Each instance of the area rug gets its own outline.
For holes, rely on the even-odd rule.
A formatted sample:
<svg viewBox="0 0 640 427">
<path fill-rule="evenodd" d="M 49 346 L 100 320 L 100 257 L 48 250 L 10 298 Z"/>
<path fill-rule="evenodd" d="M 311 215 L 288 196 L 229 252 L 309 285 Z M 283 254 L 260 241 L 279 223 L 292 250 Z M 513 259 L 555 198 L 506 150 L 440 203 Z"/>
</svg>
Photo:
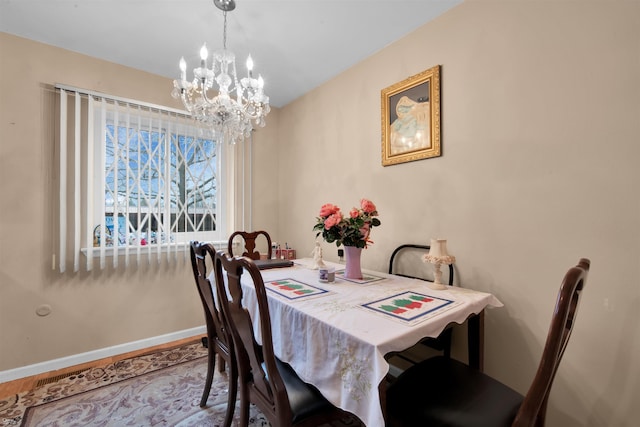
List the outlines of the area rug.
<svg viewBox="0 0 640 427">
<path fill-rule="evenodd" d="M 103 426 L 154 426 L 209 427 L 222 426 L 226 410 L 228 387 L 226 374 L 216 371 L 207 406 L 200 409 L 199 404 L 206 375 L 206 349 L 198 342 L 130 359 L 72 374 L 51 383 L 44 384 L 32 391 L 22 393 L 0 400 L 0 426 L 46 427 Z M 249 427 L 268 427 L 269 424 L 264 415 L 251 405 Z M 359 420 L 349 417 L 335 426 L 362 426 Z M 232 425 L 239 426 L 237 412 Z"/>
</svg>

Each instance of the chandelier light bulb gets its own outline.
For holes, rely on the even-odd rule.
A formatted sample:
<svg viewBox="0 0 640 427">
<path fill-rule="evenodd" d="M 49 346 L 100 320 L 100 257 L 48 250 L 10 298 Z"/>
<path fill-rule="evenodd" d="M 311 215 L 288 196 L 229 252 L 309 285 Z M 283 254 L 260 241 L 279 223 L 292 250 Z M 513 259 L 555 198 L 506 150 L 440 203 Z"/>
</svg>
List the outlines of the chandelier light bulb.
<svg viewBox="0 0 640 427">
<path fill-rule="evenodd" d="M 249 55 L 247 59 L 246 64 L 248 72 L 248 76 L 251 77 L 252 77 L 252 72 L 254 64 L 252 59 L 250 55 Z"/>
<path fill-rule="evenodd" d="M 208 56 L 208 50 L 205 43 L 200 50 L 200 57 L 203 63 L 207 60 Z"/>
<path fill-rule="evenodd" d="M 185 57 L 181 57 L 179 64 L 179 67 L 181 71 L 181 79 L 182 81 L 186 80 L 186 62 L 184 58 Z"/>
</svg>

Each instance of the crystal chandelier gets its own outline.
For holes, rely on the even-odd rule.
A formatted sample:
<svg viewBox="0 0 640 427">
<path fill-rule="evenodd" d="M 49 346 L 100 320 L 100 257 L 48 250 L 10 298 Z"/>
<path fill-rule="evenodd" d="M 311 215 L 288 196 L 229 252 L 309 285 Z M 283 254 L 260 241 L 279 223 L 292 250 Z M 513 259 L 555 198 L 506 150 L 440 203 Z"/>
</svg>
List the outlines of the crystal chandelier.
<svg viewBox="0 0 640 427">
<path fill-rule="evenodd" d="M 227 12 L 235 9 L 235 0 L 213 0 L 216 7 L 223 11 L 224 20 L 223 35 L 223 49 L 213 53 L 213 58 L 210 69 L 207 62 L 209 54 L 205 43 L 200 51 L 201 62 L 200 67 L 193 69 L 194 79 L 190 82 L 186 80 L 186 62 L 183 56 L 180 61 L 181 76 L 179 80 L 174 80 L 173 97 L 181 99 L 187 111 L 191 113 L 193 118 L 211 128 L 214 132 L 215 136 L 230 143 L 235 143 L 249 137 L 254 125 L 261 127 L 265 126 L 265 117 L 270 112 L 269 99 L 263 91 L 264 81 L 260 75 L 257 79 L 253 77 L 253 62 L 250 55 L 247 60 L 247 76 L 238 81 L 234 53 L 226 49 L 227 27 Z M 218 93 L 210 96 L 209 92 L 213 90 L 215 84 Z M 235 91 L 235 97 L 231 96 Z"/>
</svg>

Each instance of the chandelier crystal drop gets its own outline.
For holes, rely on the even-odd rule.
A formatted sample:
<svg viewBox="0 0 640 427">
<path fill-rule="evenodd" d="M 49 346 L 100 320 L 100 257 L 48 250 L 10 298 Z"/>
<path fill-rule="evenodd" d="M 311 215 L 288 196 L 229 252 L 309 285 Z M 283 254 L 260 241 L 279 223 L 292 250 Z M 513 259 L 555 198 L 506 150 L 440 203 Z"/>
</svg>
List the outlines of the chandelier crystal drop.
<svg viewBox="0 0 640 427">
<path fill-rule="evenodd" d="M 213 52 L 210 69 L 208 65 L 209 52 L 205 43 L 200 51 L 201 65 L 193 70 L 193 81 L 186 81 L 187 64 L 183 56 L 180 60 L 180 80 L 174 80 L 173 98 L 181 99 L 186 109 L 194 119 L 211 128 L 216 137 L 233 144 L 248 138 L 255 125 L 262 128 L 265 124 L 265 117 L 270 112 L 269 98 L 264 92 L 264 82 L 260 74 L 257 79 L 253 77 L 253 61 L 250 55 L 247 60 L 247 76 L 238 80 L 234 53 L 226 49 L 227 27 L 227 12 L 235 9 L 235 0 L 214 0 L 214 4 L 223 12 L 224 19 L 223 36 L 223 49 Z M 218 92 L 212 94 L 215 88 Z"/>
</svg>

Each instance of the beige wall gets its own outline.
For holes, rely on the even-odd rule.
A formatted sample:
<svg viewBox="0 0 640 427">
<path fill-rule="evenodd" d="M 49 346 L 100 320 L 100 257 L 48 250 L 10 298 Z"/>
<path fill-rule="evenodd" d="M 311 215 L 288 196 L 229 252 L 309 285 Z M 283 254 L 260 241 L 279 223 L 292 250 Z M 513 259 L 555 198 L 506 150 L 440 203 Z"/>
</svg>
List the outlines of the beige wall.
<svg viewBox="0 0 640 427">
<path fill-rule="evenodd" d="M 4 34 L 0 34 L 2 50 L 1 108 L 2 156 L 1 180 L 2 217 L 1 221 L 0 276 L 2 291 L 0 305 L 1 339 L 0 370 L 18 367 L 195 327 L 202 324 L 199 302 L 188 277 L 187 264 L 182 261 L 173 266 L 150 264 L 138 269 L 125 269 L 61 274 L 52 270 L 52 255 L 55 250 L 57 179 L 54 160 L 53 84 L 61 83 L 154 103 L 175 106 L 175 102 L 170 96 L 170 83 L 166 79 Z M 34 311 L 41 303 L 52 306 L 52 314 L 39 318 Z"/>
<path fill-rule="evenodd" d="M 373 231 L 374 245 L 363 254 L 364 267 L 384 270 L 392 248 L 403 242 L 427 242 L 430 237 L 447 237 L 451 252 L 457 256 L 456 280 L 461 286 L 494 292 L 506 306 L 488 312 L 486 324 L 486 371 L 523 392 L 534 374 L 562 274 L 581 257 L 590 257 L 593 263 L 578 322 L 553 388 L 548 426 L 633 426 L 640 415 L 636 403 L 640 397 L 640 321 L 636 307 L 640 301 L 640 200 L 637 192 L 640 122 L 640 2 L 508 2 L 468 1 L 270 116 L 269 124 L 254 137 L 253 228 L 267 228 L 278 241 L 291 243 L 303 256 L 311 252 L 314 243 L 313 222 L 321 203 L 334 202 L 346 210 L 365 196 L 377 203 L 383 225 Z M 1 34 L 0 101 L 0 246 L 0 370 L 7 369 L 201 325 L 200 305 L 191 287 L 186 264 L 175 267 L 144 267 L 136 272 L 113 271 L 61 275 L 50 270 L 54 226 L 47 213 L 54 204 L 52 127 L 44 106 L 50 101 L 47 86 L 59 82 L 169 106 L 177 106 L 169 96 L 169 80 Z M 442 123 L 443 157 L 383 168 L 380 164 L 380 90 L 436 64 L 442 64 Z M 38 318 L 33 310 L 45 302 L 55 310 L 49 317 Z M 334 247 L 325 244 L 325 256 L 336 260 Z"/>
<path fill-rule="evenodd" d="M 204 325 L 202 309 L 195 290 L 189 263 L 183 258 L 172 264 L 152 262 L 139 268 L 95 270 L 90 272 L 60 274 L 52 269 L 52 257 L 56 250 L 58 180 L 57 176 L 54 115 L 55 101 L 53 86 L 59 83 L 175 108 L 181 107 L 170 95 L 171 80 L 23 39 L 0 33 L 1 62 L 0 67 L 0 141 L 0 318 L 0 371 L 22 367 L 41 362 L 183 331 Z M 269 131 L 256 132 L 255 144 L 261 144 L 257 150 L 267 165 L 275 160 L 275 152 L 267 149 L 277 128 L 278 111 L 273 111 Z M 42 304 L 51 305 L 52 313 L 45 317 L 36 316 L 35 309 Z M 268 229 L 274 229 L 276 215 L 273 220 L 255 221 Z M 256 161 L 257 173 L 266 168 L 265 164 Z M 273 210 L 275 197 L 270 197 L 267 206 Z M 266 190 L 258 184 L 256 189 L 262 193 Z M 258 201 L 267 197 L 260 193 Z M 246 150 L 247 163 L 250 158 Z"/>
<path fill-rule="evenodd" d="M 462 286 L 494 292 L 506 306 L 488 312 L 486 330 L 486 371 L 524 392 L 535 371 L 562 276 L 581 257 L 590 257 L 593 265 L 577 325 L 552 391 L 549 426 L 636 426 L 640 396 L 640 319 L 637 307 L 640 300 L 640 169 L 637 162 L 640 155 L 640 2 L 531 1 L 505 2 L 468 1 L 284 108 L 281 115 L 280 236 L 305 254 L 312 250 L 314 217 L 323 203 L 332 202 L 347 210 L 365 196 L 378 205 L 383 225 L 372 232 L 374 243 L 363 255 L 364 267 L 385 270 L 391 250 L 402 242 L 428 242 L 430 237 L 446 237 L 452 253 L 457 256 L 456 281 Z M 382 168 L 380 156 L 380 90 L 437 64 L 442 64 L 442 123 L 443 157 Z M 335 258 L 335 247 L 325 244 L 324 254 Z"/>
</svg>

